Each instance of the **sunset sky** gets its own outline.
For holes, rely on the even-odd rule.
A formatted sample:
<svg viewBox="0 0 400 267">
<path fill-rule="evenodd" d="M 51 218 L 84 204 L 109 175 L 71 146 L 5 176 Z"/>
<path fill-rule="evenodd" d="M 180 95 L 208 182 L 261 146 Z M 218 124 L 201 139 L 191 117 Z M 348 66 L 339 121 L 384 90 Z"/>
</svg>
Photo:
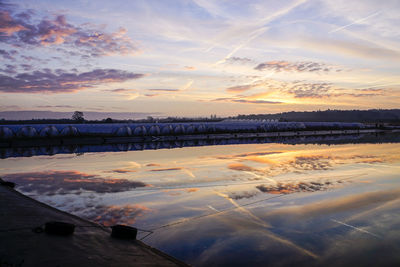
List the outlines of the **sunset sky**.
<svg viewBox="0 0 400 267">
<path fill-rule="evenodd" d="M 400 1 L 295 0 L 269 1 L 210 0 L 108 1 L 71 0 L 67 1 L 45 0 L 0 0 L 0 111 L 42 110 L 54 111 L 142 112 L 159 116 L 208 116 L 215 114 L 222 116 L 253 113 L 274 113 L 294 110 L 400 108 Z"/>
</svg>

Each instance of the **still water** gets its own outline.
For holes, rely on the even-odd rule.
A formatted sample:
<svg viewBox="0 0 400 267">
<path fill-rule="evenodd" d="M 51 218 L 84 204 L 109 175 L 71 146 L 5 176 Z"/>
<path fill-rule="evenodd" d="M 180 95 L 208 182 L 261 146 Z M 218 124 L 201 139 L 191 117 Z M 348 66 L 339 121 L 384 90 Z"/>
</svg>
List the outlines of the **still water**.
<svg viewBox="0 0 400 267">
<path fill-rule="evenodd" d="M 18 183 L 17 190 L 57 208 L 105 225 L 128 224 L 154 233 L 140 232 L 138 238 L 144 238 L 144 242 L 188 263 L 196 266 L 235 265 L 312 266 L 365 265 L 386 266 L 400 264 L 400 143 L 377 143 L 325 145 L 309 144 L 286 144 L 270 143 L 217 146 L 191 147 L 170 149 L 120 152 L 110 152 L 10 158 L 0 160 L 0 174 L 4 179 Z"/>
</svg>

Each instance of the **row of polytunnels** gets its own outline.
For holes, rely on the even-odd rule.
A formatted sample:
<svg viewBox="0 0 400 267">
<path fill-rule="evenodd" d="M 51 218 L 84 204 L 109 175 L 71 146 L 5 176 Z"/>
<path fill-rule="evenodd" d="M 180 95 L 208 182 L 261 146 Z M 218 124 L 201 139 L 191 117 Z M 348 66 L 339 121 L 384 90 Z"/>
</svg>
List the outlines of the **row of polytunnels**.
<svg viewBox="0 0 400 267">
<path fill-rule="evenodd" d="M 79 136 L 115 136 L 119 137 L 126 136 L 145 136 L 172 135 L 218 133 L 249 132 L 289 131 L 295 131 L 319 128 L 324 129 L 332 128 L 337 129 L 363 128 L 363 124 L 349 123 L 320 123 L 286 122 L 260 122 L 254 123 L 223 122 L 219 123 L 181 123 L 169 124 L 165 123 L 151 124 L 76 124 L 68 125 L 64 124 L 50 125 L 6 125 L 0 126 L 0 139 L 23 138 L 70 137 Z"/>
</svg>

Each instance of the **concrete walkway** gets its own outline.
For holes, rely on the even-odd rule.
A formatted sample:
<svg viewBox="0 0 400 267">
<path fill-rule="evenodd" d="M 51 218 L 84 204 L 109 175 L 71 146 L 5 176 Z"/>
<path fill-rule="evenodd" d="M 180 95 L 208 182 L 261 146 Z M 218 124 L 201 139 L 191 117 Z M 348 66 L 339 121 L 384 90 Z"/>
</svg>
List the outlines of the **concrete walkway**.
<svg viewBox="0 0 400 267">
<path fill-rule="evenodd" d="M 120 240 L 110 237 L 110 229 L 97 227 L 99 225 L 56 209 L 32 199 L 8 187 L 0 185 L 0 266 L 121 266 L 187 266 L 187 265 L 139 241 Z M 49 221 L 60 221 L 72 223 L 77 226 L 73 235 L 69 236 L 57 236 L 44 233 L 34 233 L 32 229 Z M 92 226 L 90 227 L 77 227 L 79 226 Z"/>
</svg>

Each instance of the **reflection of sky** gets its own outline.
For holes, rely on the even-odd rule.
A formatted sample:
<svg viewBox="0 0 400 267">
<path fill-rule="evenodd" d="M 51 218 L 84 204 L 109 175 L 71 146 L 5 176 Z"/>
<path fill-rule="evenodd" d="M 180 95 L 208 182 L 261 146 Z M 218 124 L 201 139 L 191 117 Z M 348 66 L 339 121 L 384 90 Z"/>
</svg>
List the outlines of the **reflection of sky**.
<svg viewBox="0 0 400 267">
<path fill-rule="evenodd" d="M 360 264 L 372 262 L 383 265 L 393 262 L 396 252 L 400 252 L 399 217 L 400 191 L 398 176 L 400 168 L 400 144 L 298 145 L 270 144 L 217 146 L 150 151 L 138 151 L 115 153 L 92 153 L 73 156 L 68 155 L 42 156 L 27 158 L 11 158 L 0 161 L 0 173 L 7 180 L 16 182 L 19 190 L 51 205 L 106 225 L 124 223 L 144 229 L 155 229 L 167 224 L 174 224 L 160 229 L 145 239 L 146 242 L 190 263 L 197 265 L 242 264 L 250 261 L 255 264 L 307 265 L 311 263 L 327 265 L 350 264 L 359 257 Z"/>
</svg>

